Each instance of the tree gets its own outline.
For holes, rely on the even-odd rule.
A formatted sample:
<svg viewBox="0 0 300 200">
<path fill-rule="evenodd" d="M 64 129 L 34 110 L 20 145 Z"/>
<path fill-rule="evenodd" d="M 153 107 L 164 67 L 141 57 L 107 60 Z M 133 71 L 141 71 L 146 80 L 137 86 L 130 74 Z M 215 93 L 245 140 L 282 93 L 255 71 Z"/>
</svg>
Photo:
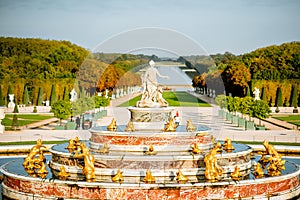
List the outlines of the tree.
<svg viewBox="0 0 300 200">
<path fill-rule="evenodd" d="M 90 110 L 94 109 L 94 106 L 95 104 L 93 99 L 89 97 L 82 97 L 84 98 L 80 98 L 75 101 L 77 102 L 73 102 L 72 105 L 72 113 L 75 117 L 75 115 L 79 115 Z"/>
<path fill-rule="evenodd" d="M 243 115 L 247 114 L 245 115 L 249 115 L 249 122 L 251 119 L 252 113 L 252 109 L 251 109 L 254 99 L 253 97 L 245 97 L 240 99 L 240 103 L 238 107 L 239 108 L 238 111 L 242 113 Z"/>
<path fill-rule="evenodd" d="M 0 85 L 0 106 L 5 106 L 5 103 L 2 91 L 2 85 Z"/>
<path fill-rule="evenodd" d="M 265 87 L 262 88 L 261 96 L 261 100 L 262 100 L 267 102 L 266 91 Z"/>
<path fill-rule="evenodd" d="M 276 93 L 275 105 L 276 107 L 280 107 L 283 106 L 282 94 L 281 87 L 278 87 Z"/>
<path fill-rule="evenodd" d="M 63 96 L 63 100 L 68 101 L 70 100 L 69 94 L 67 88 L 68 87 L 64 87 Z"/>
<path fill-rule="evenodd" d="M 19 113 L 17 104 L 16 103 L 13 111 L 14 115 L 13 116 L 12 125 L 11 125 L 14 130 L 18 129 L 19 125 L 18 122 L 18 118 L 16 113 Z"/>
<path fill-rule="evenodd" d="M 55 117 L 59 119 L 60 125 L 62 125 L 62 119 L 68 119 L 70 117 L 71 113 L 71 105 L 70 101 L 58 100 L 54 103 L 53 103 L 52 107 L 51 107 Z"/>
<path fill-rule="evenodd" d="M 29 104 L 29 98 L 27 86 L 25 86 L 23 94 L 23 105 L 24 103 L 27 107 Z"/>
<path fill-rule="evenodd" d="M 249 85 L 248 87 L 247 85 L 246 92 L 245 96 L 247 97 L 251 97 L 251 93 Z"/>
<path fill-rule="evenodd" d="M 39 87 L 38 94 L 37 104 L 38 106 L 42 106 L 43 100 L 44 100 L 43 95 L 43 88 L 41 87 Z"/>
<path fill-rule="evenodd" d="M 290 100 L 290 106 L 295 107 L 293 108 L 298 107 L 298 101 L 297 96 L 298 98 L 297 89 L 294 84 L 292 87 L 292 88 Z"/>
<path fill-rule="evenodd" d="M 108 98 L 103 97 L 105 96 L 94 96 L 95 109 L 96 108 L 105 107 L 109 106 L 110 102 L 110 99 Z"/>
<path fill-rule="evenodd" d="M 260 100 L 256 100 L 254 101 L 253 102 L 251 108 L 252 112 L 251 113 L 251 117 L 255 117 L 259 119 L 259 124 L 261 127 L 261 119 L 265 119 L 266 118 L 270 116 L 268 115 L 272 112 L 271 111 L 266 101 Z"/>
<path fill-rule="evenodd" d="M 56 90 L 54 84 L 53 84 L 51 89 L 50 98 L 50 106 L 52 106 L 57 100 Z"/>
<path fill-rule="evenodd" d="M 219 105 L 221 109 L 226 108 L 227 108 L 227 100 L 226 95 L 218 95 L 215 99 L 215 103 L 216 101 L 217 105 Z"/>
</svg>

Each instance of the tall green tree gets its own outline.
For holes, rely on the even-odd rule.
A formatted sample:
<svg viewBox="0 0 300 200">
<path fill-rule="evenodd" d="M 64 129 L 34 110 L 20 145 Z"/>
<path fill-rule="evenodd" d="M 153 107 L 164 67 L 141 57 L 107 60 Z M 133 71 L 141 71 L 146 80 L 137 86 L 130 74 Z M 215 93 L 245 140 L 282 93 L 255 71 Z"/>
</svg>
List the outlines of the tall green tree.
<svg viewBox="0 0 300 200">
<path fill-rule="evenodd" d="M 266 91 L 265 87 L 262 88 L 261 97 L 260 96 L 261 100 L 265 101 L 266 102 L 267 102 Z"/>
<path fill-rule="evenodd" d="M 290 106 L 294 107 L 298 107 L 298 101 L 297 97 L 298 99 L 298 94 L 297 89 L 294 84 L 292 87 L 290 101 Z"/>
<path fill-rule="evenodd" d="M 43 88 L 41 87 L 39 87 L 38 93 L 37 104 L 38 106 L 42 106 L 44 100 L 43 95 Z"/>
<path fill-rule="evenodd" d="M 278 87 L 276 93 L 275 105 L 276 107 L 280 107 L 283 106 L 282 92 L 281 87 Z"/>
<path fill-rule="evenodd" d="M 23 94 L 23 105 L 24 103 L 27 107 L 29 104 L 29 96 L 27 86 L 25 86 Z"/>
<path fill-rule="evenodd" d="M 63 100 L 68 101 L 70 100 L 69 93 L 66 86 L 65 88 L 64 86 L 63 96 Z"/>
<path fill-rule="evenodd" d="M 2 85 L 0 85 L 0 106 L 5 106 L 5 102 L 2 91 Z"/>
<path fill-rule="evenodd" d="M 54 102 L 51 108 L 51 110 L 54 114 L 55 117 L 59 119 L 59 122 L 61 126 L 62 124 L 62 120 L 64 119 L 68 119 L 71 115 L 71 105 L 70 101 L 58 100 L 55 102 Z"/>
<path fill-rule="evenodd" d="M 247 97 L 251 97 L 251 93 L 249 85 L 248 87 L 247 85 L 246 92 L 245 96 Z"/>
<path fill-rule="evenodd" d="M 14 130 L 18 129 L 19 126 L 17 114 L 15 113 L 19 113 L 17 104 L 16 103 L 13 111 L 13 114 L 14 112 L 11 128 L 12 126 L 13 131 Z"/>
<path fill-rule="evenodd" d="M 270 116 L 268 115 L 272 112 L 271 111 L 269 107 L 267 102 L 262 100 L 257 100 L 253 101 L 251 108 L 252 112 L 251 110 L 251 117 L 255 117 L 259 119 L 259 124 L 261 127 L 261 119 L 265 119 L 266 118 Z"/>
<path fill-rule="evenodd" d="M 52 106 L 57 100 L 57 96 L 55 86 L 53 83 L 51 90 L 50 97 L 50 106 Z"/>
</svg>

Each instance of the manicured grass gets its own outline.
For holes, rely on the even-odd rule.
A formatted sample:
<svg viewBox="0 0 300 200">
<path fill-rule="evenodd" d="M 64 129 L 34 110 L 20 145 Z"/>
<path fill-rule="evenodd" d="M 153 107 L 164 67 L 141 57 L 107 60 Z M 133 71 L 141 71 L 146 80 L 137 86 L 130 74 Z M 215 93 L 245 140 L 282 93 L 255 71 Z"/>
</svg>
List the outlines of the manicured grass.
<svg viewBox="0 0 300 200">
<path fill-rule="evenodd" d="M 36 143 L 36 141 L 21 141 L 19 142 L 0 142 L 0 146 L 16 145 L 35 145 Z M 68 140 L 62 140 L 60 141 L 43 141 L 43 144 L 60 144 L 65 143 L 70 141 Z"/>
<path fill-rule="evenodd" d="M 289 115 L 287 116 L 273 116 L 273 118 L 280 120 L 285 121 L 289 123 L 294 124 L 300 126 L 300 115 Z"/>
<path fill-rule="evenodd" d="M 178 107 L 176 106 L 187 107 L 209 107 L 211 106 L 207 103 L 185 92 L 165 92 L 163 93 L 163 97 L 169 104 L 169 106 L 173 106 Z M 130 100 L 119 105 L 119 107 L 135 106 L 136 102 L 140 100 L 141 99 L 141 95 L 138 96 Z"/>
<path fill-rule="evenodd" d="M 54 117 L 52 115 L 48 115 L 32 114 L 28 115 L 24 114 L 17 114 L 18 120 L 18 125 L 21 126 L 27 125 L 33 123 L 44 120 L 49 119 Z M 13 115 L 14 114 L 6 114 L 4 120 L 3 118 L 2 124 L 8 128 L 12 125 Z"/>
</svg>

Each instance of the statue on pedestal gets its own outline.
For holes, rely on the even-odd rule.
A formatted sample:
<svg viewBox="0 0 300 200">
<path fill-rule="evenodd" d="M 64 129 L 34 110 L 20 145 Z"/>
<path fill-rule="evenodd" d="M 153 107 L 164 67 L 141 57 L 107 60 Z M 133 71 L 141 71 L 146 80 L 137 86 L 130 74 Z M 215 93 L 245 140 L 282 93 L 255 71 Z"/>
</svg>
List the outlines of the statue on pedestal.
<svg viewBox="0 0 300 200">
<path fill-rule="evenodd" d="M 256 100 L 260 100 L 260 90 L 259 89 L 255 87 L 253 92 L 254 96 L 255 101 Z"/>
<path fill-rule="evenodd" d="M 136 107 L 167 107 L 168 103 L 162 98 L 162 89 L 158 87 L 157 77 L 155 76 L 158 76 L 162 78 L 169 78 L 168 76 L 164 76 L 160 74 L 158 70 L 155 67 L 155 63 L 152 59 L 149 63 L 150 67 L 146 70 L 143 80 L 144 89 L 141 100 L 137 102 Z"/>
<path fill-rule="evenodd" d="M 8 108 L 14 108 L 15 107 L 15 103 L 13 102 L 14 98 L 14 94 L 9 94 L 9 99 Z"/>
<path fill-rule="evenodd" d="M 73 88 L 71 92 L 70 93 L 70 97 L 71 95 L 70 100 L 71 102 L 75 102 L 77 99 L 77 94 L 74 88 Z"/>
</svg>

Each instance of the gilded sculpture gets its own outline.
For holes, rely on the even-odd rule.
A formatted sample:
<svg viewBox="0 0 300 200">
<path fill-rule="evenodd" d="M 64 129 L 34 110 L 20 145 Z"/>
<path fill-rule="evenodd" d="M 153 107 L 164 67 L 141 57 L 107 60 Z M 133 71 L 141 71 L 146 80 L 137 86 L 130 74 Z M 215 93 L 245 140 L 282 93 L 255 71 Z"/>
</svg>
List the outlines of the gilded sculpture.
<svg viewBox="0 0 300 200">
<path fill-rule="evenodd" d="M 96 178 L 95 173 L 94 161 L 94 157 L 93 155 L 89 153 L 89 149 L 86 147 L 84 143 L 81 143 L 81 152 L 79 155 L 78 152 L 75 153 L 74 158 L 83 158 L 84 160 L 84 165 L 82 171 L 82 172 L 85 176 L 88 181 L 91 181 Z"/>
<path fill-rule="evenodd" d="M 218 153 L 222 152 L 222 146 L 220 142 L 217 142 L 216 146 L 214 147 Z"/>
<path fill-rule="evenodd" d="M 25 158 L 23 163 L 23 167 L 24 167 L 28 174 L 32 175 L 37 174 L 41 177 L 45 177 L 46 176 L 42 174 L 46 174 L 47 176 L 48 170 L 47 172 L 45 162 L 46 160 L 43 154 L 43 150 L 47 150 L 47 147 L 43 145 L 42 146 L 42 141 L 43 140 L 39 139 L 37 141 L 37 144 L 31 148 L 29 153 Z"/>
<path fill-rule="evenodd" d="M 145 177 L 143 181 L 146 183 L 155 183 L 155 178 L 152 174 L 152 172 L 148 169 L 146 172 L 146 173 Z"/>
<path fill-rule="evenodd" d="M 151 144 L 148 149 L 145 153 L 147 155 L 156 155 L 157 153 L 158 152 L 154 151 L 154 148 Z"/>
<path fill-rule="evenodd" d="M 225 151 L 230 151 L 234 150 L 234 147 L 233 147 L 231 139 L 227 138 L 226 138 L 223 144 L 223 147 Z"/>
<path fill-rule="evenodd" d="M 237 166 L 235 166 L 235 168 L 233 172 L 231 174 L 231 178 L 234 180 L 240 180 L 242 176 L 241 171 L 240 173 L 240 168 Z"/>
<path fill-rule="evenodd" d="M 69 172 L 68 174 L 64 166 L 61 166 L 60 168 L 60 172 L 58 174 L 58 178 L 62 180 L 66 180 L 70 175 Z"/>
<path fill-rule="evenodd" d="M 188 120 L 187 121 L 186 129 L 188 132 L 192 132 L 197 130 L 195 126 L 192 124 L 192 120 L 190 119 Z"/>
<path fill-rule="evenodd" d="M 205 155 L 204 161 L 206 165 L 205 171 L 204 174 L 207 180 L 211 181 L 215 181 L 220 179 L 222 175 L 223 171 L 223 169 L 218 165 L 216 157 L 217 151 L 214 147 L 206 156 Z"/>
<path fill-rule="evenodd" d="M 132 121 L 129 121 L 125 129 L 126 132 L 134 132 L 135 130 L 134 125 Z"/>
<path fill-rule="evenodd" d="M 188 179 L 179 169 L 178 172 L 176 174 L 176 180 L 180 183 L 184 183 L 188 181 Z"/>
<path fill-rule="evenodd" d="M 271 156 L 267 159 L 268 161 L 269 163 L 268 170 L 268 174 L 271 176 L 276 176 L 281 175 L 281 171 L 284 170 L 285 170 L 285 160 L 282 160 L 281 156 L 276 150 L 273 145 L 269 144 L 267 140 L 265 140 L 263 144 L 266 150 L 266 154 Z M 266 158 L 264 158 L 265 160 L 266 160 Z"/>
<path fill-rule="evenodd" d="M 124 178 L 122 174 L 123 172 L 120 171 L 120 169 L 118 169 L 116 174 L 112 177 L 112 181 L 115 182 L 123 182 L 124 180 Z"/>
<path fill-rule="evenodd" d="M 264 172 L 262 168 L 260 163 L 256 163 L 258 164 L 255 166 L 253 174 L 254 174 L 256 178 L 260 178 L 264 176 Z"/>
<path fill-rule="evenodd" d="M 107 143 L 104 143 L 103 147 L 97 151 L 99 152 L 97 153 L 108 153 L 110 148 Z"/>
<path fill-rule="evenodd" d="M 192 147 L 192 150 L 191 150 L 193 154 L 199 154 L 203 152 L 199 149 L 199 148 L 197 143 L 194 143 Z"/>
<path fill-rule="evenodd" d="M 168 122 L 166 124 L 164 130 L 164 132 L 175 132 L 177 127 L 177 126 L 174 121 L 174 118 L 170 118 Z"/>
<path fill-rule="evenodd" d="M 111 122 L 107 127 L 107 130 L 110 131 L 116 131 L 117 129 L 116 119 L 115 121 L 114 117 Z"/>
</svg>

